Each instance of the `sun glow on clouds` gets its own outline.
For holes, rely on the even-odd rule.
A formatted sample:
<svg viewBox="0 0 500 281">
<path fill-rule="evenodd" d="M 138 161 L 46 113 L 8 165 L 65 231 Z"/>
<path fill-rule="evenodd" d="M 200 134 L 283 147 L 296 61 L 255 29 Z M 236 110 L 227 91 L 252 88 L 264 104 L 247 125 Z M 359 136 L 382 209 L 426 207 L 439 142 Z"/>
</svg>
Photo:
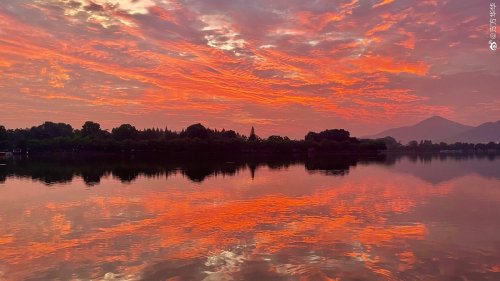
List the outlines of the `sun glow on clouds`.
<svg viewBox="0 0 500 281">
<path fill-rule="evenodd" d="M 243 39 L 239 38 L 240 35 L 232 29 L 230 21 L 225 17 L 221 15 L 205 15 L 200 17 L 200 20 L 207 25 L 201 29 L 206 32 L 211 33 L 204 36 L 207 41 L 208 46 L 220 49 L 225 50 L 231 51 L 238 48 L 243 48 L 246 42 Z"/>
<path fill-rule="evenodd" d="M 22 127 L 71 113 L 71 120 L 58 120 L 78 126 L 91 116 L 107 128 L 127 121 L 140 127 L 169 125 L 173 130 L 200 121 L 212 127 L 230 127 L 246 133 L 251 119 L 258 123 L 262 136 L 278 130 L 299 138 L 309 129 L 344 127 L 360 134 L 395 123 L 412 121 L 435 114 L 483 122 L 484 114 L 472 114 L 482 110 L 462 110 L 471 105 L 494 114 L 485 104 L 499 101 L 492 88 L 483 87 L 486 83 L 473 75 L 465 82 L 463 73 L 470 72 L 471 64 L 479 71 L 487 69 L 491 74 L 484 79 L 495 82 L 500 70 L 480 44 L 479 5 L 428 1 L 424 3 L 408 0 L 313 2 L 290 0 L 285 1 L 111 0 L 10 1 L 0 9 L 0 97 L 9 107 L 1 113 L 8 127 Z M 15 117 L 20 110 L 30 112 L 26 120 Z M 465 84 L 456 91 L 447 91 L 454 83 Z M 474 97 L 460 93 L 481 89 Z M 238 116 L 245 116 L 244 120 L 234 120 Z M 449 18 L 462 19 L 460 23 Z M 293 118 L 294 127 L 288 125 Z M 435 92 L 445 92 L 439 97 Z M 466 59 L 465 54 L 475 59 Z M 447 61 L 456 61 L 452 66 Z"/>
<path fill-rule="evenodd" d="M 97 11 L 101 10 L 105 8 L 112 8 L 120 10 L 130 14 L 148 14 L 148 9 L 156 5 L 155 1 L 149 0 L 63 0 L 64 3 L 74 7 L 85 7 L 86 10 L 92 10 Z M 165 1 L 159 1 L 161 2 L 165 3 Z"/>
</svg>

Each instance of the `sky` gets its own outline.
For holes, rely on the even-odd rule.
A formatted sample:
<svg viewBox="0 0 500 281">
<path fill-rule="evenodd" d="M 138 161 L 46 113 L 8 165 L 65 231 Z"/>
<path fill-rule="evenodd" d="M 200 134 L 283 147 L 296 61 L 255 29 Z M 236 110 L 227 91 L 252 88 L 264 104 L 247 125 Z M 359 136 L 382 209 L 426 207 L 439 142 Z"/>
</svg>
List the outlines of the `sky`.
<svg viewBox="0 0 500 281">
<path fill-rule="evenodd" d="M 500 62 L 498 52 L 489 49 L 489 1 L 478 0 L 309 0 L 2 0 L 0 11 L 0 124 L 9 128 L 28 127 L 47 121 L 66 122 L 79 129 L 86 120 L 96 121 L 108 129 L 127 122 L 139 128 L 156 127 L 178 130 L 199 122 L 211 128 L 234 129 L 247 135 L 253 125 L 257 134 L 263 136 L 277 134 L 300 138 L 308 132 L 341 127 L 358 136 L 375 133 L 388 128 L 412 124 L 431 116 L 438 115 L 469 125 L 478 125 L 484 122 L 500 120 Z"/>
</svg>

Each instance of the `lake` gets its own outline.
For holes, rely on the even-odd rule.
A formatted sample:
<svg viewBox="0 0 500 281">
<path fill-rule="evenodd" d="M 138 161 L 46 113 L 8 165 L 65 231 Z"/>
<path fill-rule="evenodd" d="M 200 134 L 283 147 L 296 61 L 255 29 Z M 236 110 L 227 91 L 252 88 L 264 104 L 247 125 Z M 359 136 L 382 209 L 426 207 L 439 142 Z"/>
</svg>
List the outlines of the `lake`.
<svg viewBox="0 0 500 281">
<path fill-rule="evenodd" d="M 335 280 L 500 280 L 500 157 L 490 156 L 381 156 L 362 159 L 344 156 L 331 157 L 327 159 L 218 159 L 146 159 L 135 157 L 93 157 L 69 156 L 53 158 L 17 158 L 0 160 L 0 280 Z"/>
</svg>

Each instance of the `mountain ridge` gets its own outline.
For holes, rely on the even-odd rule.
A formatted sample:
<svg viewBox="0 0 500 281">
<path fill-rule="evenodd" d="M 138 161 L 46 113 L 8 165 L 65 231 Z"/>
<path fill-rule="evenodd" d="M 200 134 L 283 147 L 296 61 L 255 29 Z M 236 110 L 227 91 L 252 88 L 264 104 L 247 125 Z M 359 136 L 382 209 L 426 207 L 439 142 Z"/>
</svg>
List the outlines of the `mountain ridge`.
<svg viewBox="0 0 500 281">
<path fill-rule="evenodd" d="M 453 137 L 444 140 L 442 141 L 450 143 L 459 142 L 482 143 L 491 141 L 496 142 L 500 141 L 500 120 L 495 122 L 487 122 L 473 128 Z"/>
<path fill-rule="evenodd" d="M 466 125 L 438 116 L 432 116 L 413 125 L 394 128 L 386 130 L 376 134 L 364 137 L 375 139 L 390 136 L 404 144 L 405 144 L 413 140 L 419 141 L 424 140 L 430 140 L 433 142 L 445 142 L 449 143 L 460 142 L 486 143 L 492 141 L 496 142 L 500 140 L 500 120 L 495 122 L 487 122 L 475 127 L 473 126 Z"/>
</svg>

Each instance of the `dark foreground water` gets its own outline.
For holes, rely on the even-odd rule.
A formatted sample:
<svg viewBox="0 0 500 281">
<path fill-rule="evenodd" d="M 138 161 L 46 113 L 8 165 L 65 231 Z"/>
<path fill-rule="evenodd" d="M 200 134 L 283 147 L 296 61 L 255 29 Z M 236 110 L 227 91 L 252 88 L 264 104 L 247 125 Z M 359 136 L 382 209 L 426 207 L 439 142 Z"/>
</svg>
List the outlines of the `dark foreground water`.
<svg viewBox="0 0 500 281">
<path fill-rule="evenodd" d="M 375 159 L 355 159 L 343 156 L 331 159 L 298 161 L 272 160 L 235 161 L 123 159 L 119 157 L 90 159 L 75 156 L 58 159 L 0 159 L 0 280 L 328 280 L 500 280 L 500 157 L 379 157 Z"/>
</svg>

